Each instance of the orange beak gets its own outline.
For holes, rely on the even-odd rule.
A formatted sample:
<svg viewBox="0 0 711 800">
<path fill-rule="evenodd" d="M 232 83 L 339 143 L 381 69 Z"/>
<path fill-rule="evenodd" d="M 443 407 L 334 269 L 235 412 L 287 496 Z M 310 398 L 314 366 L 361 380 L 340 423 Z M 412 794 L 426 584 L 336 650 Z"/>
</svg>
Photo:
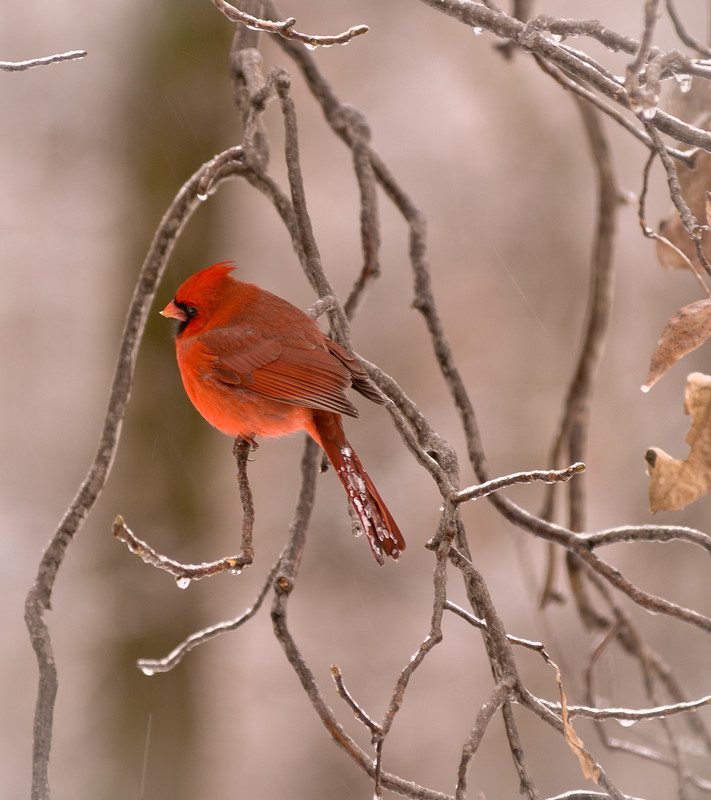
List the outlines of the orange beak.
<svg viewBox="0 0 711 800">
<path fill-rule="evenodd" d="M 165 317 L 169 318 L 173 318 L 183 322 L 187 321 L 187 317 L 184 311 L 176 304 L 174 300 L 172 300 L 162 311 L 158 312 Z"/>
</svg>

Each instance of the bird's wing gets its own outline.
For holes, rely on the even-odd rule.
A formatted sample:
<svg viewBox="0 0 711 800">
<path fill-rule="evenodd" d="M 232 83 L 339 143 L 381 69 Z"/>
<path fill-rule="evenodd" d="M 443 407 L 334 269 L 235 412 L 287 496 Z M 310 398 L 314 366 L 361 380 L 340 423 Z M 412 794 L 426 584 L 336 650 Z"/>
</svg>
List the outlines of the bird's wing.
<svg viewBox="0 0 711 800">
<path fill-rule="evenodd" d="M 371 381 L 367 372 L 359 361 L 347 350 L 329 338 L 324 337 L 326 346 L 331 353 L 347 368 L 350 373 L 350 378 L 353 389 L 354 389 L 373 402 L 379 404 L 384 404 L 384 400 L 382 395 Z"/>
<path fill-rule="evenodd" d="M 213 330 L 200 336 L 200 342 L 212 357 L 211 374 L 222 383 L 285 403 L 357 416 L 357 410 L 346 397 L 344 390 L 351 385 L 351 372 L 334 353 L 305 339 L 265 339 L 226 327 Z"/>
</svg>

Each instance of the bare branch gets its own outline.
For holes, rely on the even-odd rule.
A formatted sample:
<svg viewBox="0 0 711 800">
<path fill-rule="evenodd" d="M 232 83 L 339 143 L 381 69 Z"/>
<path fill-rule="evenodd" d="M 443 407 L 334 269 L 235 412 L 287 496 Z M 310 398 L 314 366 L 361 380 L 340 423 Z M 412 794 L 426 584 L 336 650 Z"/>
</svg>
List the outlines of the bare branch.
<svg viewBox="0 0 711 800">
<path fill-rule="evenodd" d="M 702 249 L 702 228 L 692 213 L 683 195 L 675 163 L 666 151 L 660 136 L 654 129 L 647 125 L 647 129 L 657 153 L 666 172 L 670 197 L 689 236 L 695 244 L 698 258 L 701 264 L 709 275 L 711 275 L 711 265 Z"/>
<path fill-rule="evenodd" d="M 517 473 L 488 481 L 482 484 L 458 491 L 452 497 L 453 502 L 458 503 L 486 496 L 492 493 L 513 485 L 530 483 L 538 481 L 550 484 L 566 482 L 576 475 L 582 474 L 586 468 L 582 462 L 577 462 L 566 468 L 559 470 L 536 470 Z"/>
<path fill-rule="evenodd" d="M 557 37 L 590 36 L 603 44 L 609 49 L 635 54 L 641 53 L 649 60 L 660 59 L 661 51 L 607 29 L 598 20 L 563 20 L 540 14 L 526 23 L 470 0 L 420 0 L 425 4 L 471 27 L 487 30 L 504 39 L 510 39 L 525 51 L 549 61 L 582 85 L 588 85 L 628 111 L 633 105 L 625 87 L 607 75 L 605 70 L 588 58 L 581 58 L 578 54 L 546 34 L 550 33 Z M 689 124 L 663 111 L 651 103 L 652 93 L 645 96 L 643 121 L 680 142 L 711 151 L 711 133 Z M 692 74 L 707 75 L 708 66 L 692 60 L 685 63 L 685 69 Z M 634 90 L 634 77 L 629 87 Z M 656 0 L 651 5 L 656 9 Z"/>
<path fill-rule="evenodd" d="M 643 171 L 642 191 L 640 193 L 638 205 L 638 218 L 640 226 L 645 237 L 655 240 L 674 251 L 677 256 L 684 262 L 695 277 L 706 295 L 711 297 L 711 291 L 706 284 L 696 265 L 689 259 L 683 251 L 665 237 L 653 230 L 647 223 L 645 207 L 648 188 L 649 176 L 652 164 L 657 154 L 656 148 L 651 150 Z"/>
<path fill-rule="evenodd" d="M 711 618 L 660 597 L 644 591 L 625 578 L 619 570 L 603 561 L 586 549 L 579 549 L 577 553 L 581 559 L 614 587 L 625 594 L 638 605 L 653 613 L 665 614 L 691 625 L 695 626 L 704 631 L 711 632 Z"/>
<path fill-rule="evenodd" d="M 165 571 L 174 576 L 178 588 L 185 589 L 189 587 L 190 583 L 226 571 L 236 575 L 240 574 L 243 569 L 252 563 L 252 553 L 251 549 L 232 556 L 228 556 L 213 562 L 207 562 L 199 564 L 183 564 L 159 553 L 147 543 L 137 537 L 126 525 L 123 519 L 119 514 L 113 523 L 112 530 L 114 537 L 126 544 L 130 552 L 138 556 L 147 564 Z"/>
<path fill-rule="evenodd" d="M 644 22 L 642 34 L 634 59 L 627 67 L 625 86 L 629 107 L 644 119 L 650 120 L 655 115 L 660 91 L 659 80 L 649 81 L 648 76 L 644 86 L 642 86 L 642 74 L 649 60 L 655 27 L 659 16 L 659 0 L 646 0 L 644 8 Z"/>
<path fill-rule="evenodd" d="M 633 722 L 654 720 L 692 712 L 705 707 L 711 705 L 711 694 L 695 700 L 645 709 L 609 708 L 596 708 L 587 706 L 569 705 L 567 710 L 571 716 L 579 716 L 599 721 L 610 720 Z M 561 704 L 555 703 L 546 703 L 554 710 L 559 710 Z"/>
<path fill-rule="evenodd" d="M 8 61 L 0 61 L 0 70 L 11 72 L 24 71 L 38 66 L 42 66 L 66 61 L 83 59 L 88 55 L 87 51 L 81 50 L 76 50 L 63 53 L 16 62 Z"/>
<path fill-rule="evenodd" d="M 711 49 L 690 35 L 687 31 L 677 11 L 673 0 L 666 0 L 666 6 L 669 16 L 672 21 L 677 34 L 682 42 L 687 46 L 697 51 L 702 57 L 707 58 L 711 57 Z"/>
<path fill-rule="evenodd" d="M 336 35 L 316 35 L 300 33 L 294 29 L 297 20 L 292 17 L 282 21 L 273 21 L 259 18 L 238 9 L 224 0 L 212 0 L 213 4 L 231 21 L 242 23 L 251 30 L 275 34 L 286 39 L 298 41 L 310 49 L 346 44 L 357 36 L 367 33 L 369 29 L 367 25 L 358 25 L 350 28 L 346 31 Z"/>
<path fill-rule="evenodd" d="M 33 743 L 33 800 L 41 800 L 49 795 L 48 770 L 54 705 L 57 688 L 56 670 L 49 631 L 43 615 L 50 607 L 55 580 L 68 548 L 94 506 L 106 483 L 118 445 L 121 427 L 132 384 L 136 360 L 148 313 L 153 302 L 158 284 L 173 246 L 188 219 L 199 204 L 197 190 L 203 171 L 201 167 L 182 187 L 171 204 L 158 227 L 141 270 L 128 311 L 119 349 L 119 354 L 97 451 L 79 489 L 42 556 L 35 581 L 26 598 L 25 619 L 39 667 L 39 680 Z"/>
<path fill-rule="evenodd" d="M 245 624 L 257 613 L 272 586 L 273 579 L 280 565 L 280 561 L 278 559 L 270 571 L 257 597 L 252 605 L 241 614 L 231 620 L 220 622 L 189 635 L 185 640 L 178 645 L 166 656 L 160 659 L 140 659 L 137 664 L 143 673 L 150 676 L 162 672 L 166 672 L 177 666 L 191 650 L 225 633 L 233 631 Z"/>
<path fill-rule="evenodd" d="M 242 564 L 246 567 L 252 563 L 254 552 L 252 543 L 255 514 L 252 492 L 248 482 L 247 467 L 250 453 L 254 447 L 253 442 L 242 438 L 236 438 L 234 442 L 233 451 L 238 467 L 238 483 L 243 512 L 243 520 L 240 555 Z"/>
<path fill-rule="evenodd" d="M 651 542 L 685 541 L 699 546 L 711 553 L 711 535 L 688 527 L 667 525 L 649 526 L 623 526 L 587 534 L 578 534 L 576 538 L 580 545 L 593 548 L 603 545 L 624 542 L 646 541 Z"/>
<path fill-rule="evenodd" d="M 333 678 L 339 695 L 346 703 L 353 712 L 357 719 L 364 724 L 370 732 L 374 742 L 377 737 L 382 737 L 382 731 L 380 726 L 368 716 L 364 709 L 361 708 L 346 687 L 343 678 L 341 671 L 337 665 L 331 665 L 331 673 Z"/>
<path fill-rule="evenodd" d="M 315 680 L 288 627 L 287 620 L 287 609 L 288 599 L 294 587 L 310 514 L 313 504 L 318 457 L 318 446 L 308 438 L 302 460 L 303 484 L 290 529 L 289 544 L 282 557 L 274 585 L 275 591 L 271 614 L 275 634 L 311 703 L 326 729 L 337 744 L 349 754 L 371 777 L 375 778 L 375 767 L 367 755 L 344 730 L 327 704 Z M 424 788 L 387 773 L 382 773 L 380 780 L 382 787 L 421 800 L 453 800 L 450 796 Z"/>
<path fill-rule="evenodd" d="M 511 676 L 503 680 L 496 686 L 489 699 L 480 709 L 474 726 L 463 748 L 458 771 L 458 779 L 455 796 L 456 800 L 464 800 L 467 796 L 467 774 L 470 761 L 477 750 L 495 713 L 502 707 L 512 688 L 510 684 Z"/>
</svg>

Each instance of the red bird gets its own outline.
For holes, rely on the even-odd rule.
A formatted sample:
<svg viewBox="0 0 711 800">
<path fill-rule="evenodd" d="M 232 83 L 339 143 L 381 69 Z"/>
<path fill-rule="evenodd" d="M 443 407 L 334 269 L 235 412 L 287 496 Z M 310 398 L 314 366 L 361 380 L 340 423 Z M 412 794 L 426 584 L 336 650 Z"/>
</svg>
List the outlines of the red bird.
<svg viewBox="0 0 711 800">
<path fill-rule="evenodd" d="M 399 528 L 345 436 L 340 414 L 357 417 L 358 411 L 347 398 L 344 390 L 350 386 L 374 402 L 383 402 L 370 384 L 366 371 L 350 353 L 322 333 L 316 323 L 297 307 L 255 285 L 237 281 L 232 274 L 234 263 L 226 262 L 207 267 L 186 280 L 161 314 L 177 320 L 176 343 L 177 359 L 184 387 L 195 408 L 212 425 L 226 434 L 253 442 L 255 437 L 276 437 L 303 429 L 323 448 L 347 494 L 379 564 L 383 564 L 383 553 L 396 560 L 406 545 Z"/>
</svg>

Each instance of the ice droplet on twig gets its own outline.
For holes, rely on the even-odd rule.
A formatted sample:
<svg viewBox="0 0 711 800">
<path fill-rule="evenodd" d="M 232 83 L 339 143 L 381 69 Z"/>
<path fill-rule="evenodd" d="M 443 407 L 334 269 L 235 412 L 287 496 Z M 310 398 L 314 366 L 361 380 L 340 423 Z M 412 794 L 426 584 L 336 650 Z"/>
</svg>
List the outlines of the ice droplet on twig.
<svg viewBox="0 0 711 800">
<path fill-rule="evenodd" d="M 147 666 L 141 666 L 140 668 L 144 675 L 149 676 L 149 677 L 154 675 L 155 671 L 151 668 Z"/>
<path fill-rule="evenodd" d="M 473 34 L 476 36 L 482 35 L 484 33 L 484 29 L 481 27 L 473 27 L 472 30 Z"/>
<path fill-rule="evenodd" d="M 176 584 L 178 588 L 183 590 L 188 588 L 191 583 L 191 579 L 186 576 L 177 576 L 176 579 Z"/>
<path fill-rule="evenodd" d="M 687 74 L 678 74 L 674 76 L 679 86 L 679 90 L 683 93 L 687 93 L 690 91 L 692 83 L 692 76 Z"/>
<path fill-rule="evenodd" d="M 628 728 L 633 726 L 637 721 L 638 720 L 632 719 L 626 719 L 618 718 L 616 721 L 623 727 Z"/>
</svg>

